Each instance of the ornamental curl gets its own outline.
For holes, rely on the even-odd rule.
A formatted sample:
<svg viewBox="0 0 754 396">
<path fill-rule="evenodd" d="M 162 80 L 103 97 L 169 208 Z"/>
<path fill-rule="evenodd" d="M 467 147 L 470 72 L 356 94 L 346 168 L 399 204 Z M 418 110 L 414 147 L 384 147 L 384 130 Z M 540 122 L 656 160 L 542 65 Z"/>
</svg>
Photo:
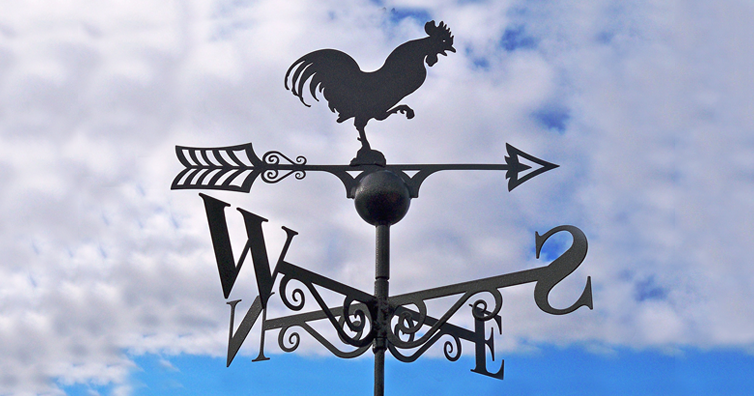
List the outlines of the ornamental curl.
<svg viewBox="0 0 754 396">
<path fill-rule="evenodd" d="M 398 322 L 393 329 L 393 332 L 397 338 L 405 342 L 409 343 L 413 342 L 415 338 L 416 332 L 404 332 L 398 327 L 403 321 L 407 322 L 407 326 L 403 326 L 404 328 L 409 327 L 414 327 L 414 322 L 413 318 L 409 315 L 400 315 Z M 407 335 L 407 340 L 402 340 L 401 337 L 402 334 Z"/>
<path fill-rule="evenodd" d="M 395 332 L 397 335 L 399 331 L 402 333 L 411 335 L 411 340 L 413 340 L 413 335 L 419 331 L 425 323 L 427 316 L 427 307 L 424 301 L 418 300 L 409 305 L 417 306 L 418 314 L 407 309 L 402 311 L 398 316 L 398 321 L 395 327 Z"/>
<path fill-rule="evenodd" d="M 306 175 L 305 171 L 301 170 L 291 170 L 286 173 L 281 175 L 278 169 L 266 169 L 261 175 L 264 182 L 272 184 L 279 182 L 293 174 L 296 179 L 300 180 L 304 179 Z"/>
<path fill-rule="evenodd" d="M 304 330 L 311 336 L 328 350 L 335 355 L 342 358 L 353 358 L 361 355 L 370 348 L 369 344 L 358 347 L 352 350 L 347 350 L 340 349 L 334 345 L 323 336 L 304 321 L 300 321 L 281 328 L 278 337 L 278 343 L 280 348 L 285 352 L 291 352 L 297 349 L 300 343 L 300 330 Z M 295 330 L 289 333 L 289 330 L 294 327 L 298 327 Z"/>
<path fill-rule="evenodd" d="M 343 313 L 341 316 L 341 326 L 345 323 L 350 330 L 358 334 L 354 337 L 357 339 L 361 338 L 366 322 L 366 313 L 361 304 L 352 314 L 350 311 L 355 300 L 351 296 L 346 296 L 343 305 Z M 355 319 L 351 318 L 355 315 Z"/>
<path fill-rule="evenodd" d="M 495 300 L 495 304 L 491 312 L 487 310 L 488 306 L 488 302 L 482 299 L 477 300 L 471 305 L 472 309 L 472 316 L 476 319 L 483 321 L 487 321 L 497 316 L 502 308 L 503 304 L 503 299 L 501 293 L 496 289 L 490 289 L 488 290 L 484 290 L 479 292 L 486 292 L 491 294 Z"/>
<path fill-rule="evenodd" d="M 450 340 L 446 340 L 444 344 L 443 351 L 445 356 L 449 361 L 453 362 L 457 361 L 460 357 L 462 353 L 462 347 L 461 342 L 459 337 L 452 335 L 451 336 L 455 343 L 455 347 Z"/>
<path fill-rule="evenodd" d="M 328 321 L 332 324 L 341 340 L 348 345 L 360 348 L 370 343 L 373 337 L 371 331 L 364 336 L 364 330 L 367 322 L 367 315 L 364 310 L 364 307 L 360 305 L 352 312 L 351 311 L 354 301 L 353 297 L 347 296 L 345 300 L 342 313 L 339 319 L 327 305 L 320 294 L 311 282 L 288 274 L 285 274 L 281 280 L 279 288 L 282 300 L 286 307 L 294 311 L 299 311 L 303 309 L 306 303 L 306 294 L 302 287 L 296 287 L 291 291 L 287 291 L 288 284 L 293 279 L 301 282 L 306 289 L 325 315 Z M 311 334 L 315 331 L 301 324 L 299 325 Z M 356 335 L 352 336 L 347 333 L 348 329 Z M 372 320 L 370 315 L 369 321 Z"/>
<path fill-rule="evenodd" d="M 441 331 L 423 344 L 416 350 L 408 354 L 404 354 L 400 351 L 403 349 L 409 349 L 393 343 L 388 343 L 388 349 L 395 358 L 403 362 L 412 362 L 416 360 L 430 348 L 442 337 L 447 336 L 451 337 L 451 340 L 447 340 L 444 342 L 443 351 L 446 358 L 450 361 L 457 361 L 462 354 L 461 336 L 449 332 Z"/>
<path fill-rule="evenodd" d="M 286 156 L 278 151 L 269 151 L 263 155 L 262 160 L 265 164 L 275 165 L 281 163 L 281 157 L 285 159 L 289 164 L 301 165 L 305 165 L 307 163 L 307 159 L 303 156 L 297 156 L 295 161 Z"/>
<path fill-rule="evenodd" d="M 279 288 L 281 299 L 286 306 L 290 309 L 294 311 L 299 311 L 304 308 L 305 302 L 305 294 L 302 289 L 297 287 L 293 289 L 290 293 L 290 299 L 286 290 L 289 283 L 293 278 L 287 275 L 282 278 Z"/>
<path fill-rule="evenodd" d="M 286 341 L 286 333 L 293 327 L 289 326 L 280 330 L 278 337 L 278 344 L 281 349 L 285 352 L 291 352 L 295 351 L 298 347 L 300 342 L 300 336 L 298 332 L 294 331 L 289 334 Z M 291 346 L 286 346 L 287 343 Z"/>
<path fill-rule="evenodd" d="M 306 172 L 300 169 L 295 169 L 295 165 L 302 166 L 307 163 L 307 159 L 303 156 L 299 156 L 294 160 L 277 151 L 269 151 L 262 156 L 262 164 L 273 166 L 273 169 L 259 164 L 259 168 L 264 170 L 261 174 L 263 182 L 264 181 L 271 184 L 276 183 L 292 175 L 298 180 L 305 178 Z M 288 172 L 282 174 L 276 166 L 287 167 Z M 286 164 L 281 164 L 281 159 L 285 160 Z M 293 165 L 293 170 L 289 167 Z"/>
</svg>

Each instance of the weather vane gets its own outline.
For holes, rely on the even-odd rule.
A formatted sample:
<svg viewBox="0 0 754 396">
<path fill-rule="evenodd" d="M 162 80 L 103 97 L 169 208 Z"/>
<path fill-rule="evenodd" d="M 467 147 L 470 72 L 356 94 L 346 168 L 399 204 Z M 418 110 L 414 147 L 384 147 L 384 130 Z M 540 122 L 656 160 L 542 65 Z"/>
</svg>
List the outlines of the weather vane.
<svg viewBox="0 0 754 396">
<path fill-rule="evenodd" d="M 285 74 L 285 86 L 307 106 L 305 88 L 316 101 L 320 93 L 327 101 L 330 109 L 338 114 L 338 123 L 354 118 L 361 147 L 349 165 L 310 165 L 302 155 L 292 159 L 277 151 L 268 151 L 259 159 L 251 143 L 230 147 L 208 148 L 176 147 L 177 158 L 186 167 L 174 179 L 171 189 L 198 189 L 249 192 L 258 176 L 266 183 L 276 183 L 292 175 L 301 181 L 308 172 L 326 172 L 340 178 L 360 217 L 376 228 L 375 288 L 372 295 L 287 262 L 286 255 L 296 232 L 284 226 L 286 240 L 275 264 L 271 266 L 262 229 L 263 217 L 239 208 L 246 230 L 246 243 L 237 261 L 232 250 L 225 211 L 229 204 L 200 192 L 205 209 L 224 296 L 228 299 L 246 257 L 251 256 L 259 294 L 236 328 L 235 323 L 236 306 L 241 300 L 227 301 L 230 308 L 229 340 L 227 362 L 229 366 L 253 327 L 261 319 L 259 354 L 253 361 L 269 360 L 264 353 L 266 332 L 278 330 L 278 345 L 283 351 L 292 352 L 299 346 L 302 329 L 339 358 L 359 357 L 371 347 L 375 357 L 374 376 L 374 395 L 384 395 L 384 360 L 387 349 L 397 360 L 413 362 L 444 336 L 443 353 L 450 362 L 460 359 L 463 339 L 475 346 L 475 366 L 471 371 L 494 378 L 503 379 L 503 365 L 490 371 L 487 366 L 487 350 L 494 361 L 494 337 L 485 335 L 488 323 L 502 334 L 501 314 L 503 299 L 500 289 L 535 282 L 534 301 L 542 311 L 555 315 L 567 314 L 583 306 L 592 307 L 591 277 L 587 279 L 580 297 L 569 307 L 559 309 L 550 305 L 548 297 L 553 287 L 578 268 L 587 256 L 587 240 L 583 232 L 574 226 L 564 225 L 535 236 L 536 258 L 550 236 L 563 232 L 570 234 L 574 240 L 567 250 L 546 266 L 395 296 L 389 296 L 390 227 L 405 216 L 423 181 L 433 173 L 446 170 L 504 170 L 509 192 L 526 181 L 559 166 L 530 155 L 508 144 L 504 164 L 388 164 L 381 152 L 372 149 L 366 137 L 365 128 L 369 120 L 382 120 L 399 112 L 412 119 L 415 111 L 400 101 L 423 85 L 427 73 L 425 65 L 433 66 L 441 55 L 454 52 L 453 37 L 447 25 L 430 21 L 425 26 L 427 37 L 403 43 L 390 54 L 381 68 L 373 72 L 362 72 L 350 55 L 331 49 L 314 51 L 295 61 Z M 268 319 L 267 306 L 277 282 L 279 299 L 295 314 Z M 471 307 L 474 330 L 458 326 L 448 321 L 466 305 Z M 427 302 L 446 297 L 454 297 L 451 307 L 440 315 L 430 316 Z M 324 289 L 342 296 L 343 304 L 329 307 L 320 291 Z M 329 322 L 339 341 L 330 340 L 312 324 Z M 318 309 L 304 312 L 307 299 L 313 299 Z M 490 305 L 481 295 L 495 301 Z"/>
</svg>

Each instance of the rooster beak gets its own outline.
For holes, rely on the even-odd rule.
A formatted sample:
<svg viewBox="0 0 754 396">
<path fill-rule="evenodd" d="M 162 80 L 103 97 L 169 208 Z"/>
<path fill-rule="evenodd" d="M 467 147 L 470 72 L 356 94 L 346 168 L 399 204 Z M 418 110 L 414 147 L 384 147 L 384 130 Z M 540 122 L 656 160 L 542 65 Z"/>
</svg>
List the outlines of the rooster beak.
<svg viewBox="0 0 754 396">
<path fill-rule="evenodd" d="M 447 49 L 440 52 L 441 55 L 446 56 L 447 56 L 446 50 L 454 53 L 456 52 L 455 48 L 451 47 Z"/>
</svg>

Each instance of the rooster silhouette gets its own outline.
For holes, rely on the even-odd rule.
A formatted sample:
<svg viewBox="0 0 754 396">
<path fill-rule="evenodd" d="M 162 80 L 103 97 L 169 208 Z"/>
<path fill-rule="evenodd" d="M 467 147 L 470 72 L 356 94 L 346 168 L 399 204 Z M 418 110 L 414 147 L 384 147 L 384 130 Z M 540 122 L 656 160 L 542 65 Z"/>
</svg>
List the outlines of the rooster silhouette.
<svg viewBox="0 0 754 396">
<path fill-rule="evenodd" d="M 303 104 L 310 107 L 304 100 L 304 89 L 308 80 L 311 96 L 318 101 L 317 90 L 321 93 L 327 101 L 331 111 L 338 113 L 338 124 L 354 117 L 354 124 L 359 134 L 359 140 L 362 145 L 350 165 L 375 164 L 384 166 L 386 162 L 383 154 L 371 148 L 365 133 L 365 128 L 369 120 L 374 119 L 380 121 L 399 112 L 403 114 L 409 119 L 414 118 L 414 111 L 405 104 L 397 105 L 403 98 L 417 90 L 424 83 L 427 74 L 424 63 L 431 67 L 438 61 L 438 54 L 447 55 L 445 51 L 456 52 L 453 46 L 453 37 L 448 27 L 442 22 L 438 25 L 432 21 L 425 23 L 425 31 L 429 37 L 410 41 L 400 45 L 389 55 L 381 68 L 372 72 L 363 72 L 353 58 L 345 53 L 334 49 L 323 49 L 304 55 L 291 65 L 285 76 L 285 87 L 298 97 Z"/>
</svg>

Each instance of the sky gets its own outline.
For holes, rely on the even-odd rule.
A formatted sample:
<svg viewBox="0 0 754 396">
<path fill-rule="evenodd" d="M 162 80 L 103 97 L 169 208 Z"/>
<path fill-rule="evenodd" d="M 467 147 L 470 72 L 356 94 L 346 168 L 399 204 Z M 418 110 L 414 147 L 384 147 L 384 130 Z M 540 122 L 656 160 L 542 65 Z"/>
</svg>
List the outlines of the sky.
<svg viewBox="0 0 754 396">
<path fill-rule="evenodd" d="M 244 313 L 258 293 L 252 269 L 243 269 L 228 300 L 222 294 L 202 200 L 196 190 L 169 190 L 173 178 L 182 170 L 174 146 L 218 147 L 252 143 L 258 155 L 274 149 L 290 157 L 305 156 L 310 164 L 347 164 L 360 146 L 352 121 L 339 124 L 323 100 L 306 107 L 283 86 L 286 69 L 302 55 L 321 48 L 335 48 L 350 54 L 365 72 L 378 69 L 398 44 L 425 36 L 426 21 L 444 21 L 454 33 L 457 52 L 439 58 L 421 88 L 403 100 L 416 114 L 411 121 L 399 114 L 367 126 L 370 143 L 393 163 L 503 163 L 506 143 L 560 166 L 508 192 L 504 172 L 450 171 L 429 176 L 403 221 L 391 227 L 391 294 L 400 294 L 547 265 L 569 247 L 569 238 L 554 237 L 537 260 L 534 237 L 560 225 L 574 225 L 585 233 L 590 247 L 582 266 L 554 288 L 549 301 L 558 308 L 573 304 L 591 276 L 595 307 L 556 317 L 539 310 L 530 284 L 503 289 L 502 334 L 495 333 L 495 365 L 506 359 L 503 382 L 473 373 L 474 345 L 465 343 L 460 361 L 445 360 L 440 342 L 411 365 L 386 358 L 387 394 L 571 395 L 636 394 L 661 395 L 749 394 L 754 358 L 754 270 L 749 258 L 754 239 L 754 66 L 751 1 L 662 1 L 384 1 L 369 0 L 5 1 L 0 7 L 0 395 L 372 394 L 372 356 L 338 360 L 305 334 L 295 353 L 283 353 L 270 331 L 264 349 L 270 361 L 258 362 L 258 323 L 231 366 L 226 368 L 230 300 L 241 299 L 238 310 Z M 268 251 L 275 259 L 285 240 L 283 225 L 298 232 L 285 258 L 292 263 L 369 293 L 373 289 L 374 229 L 358 217 L 338 178 L 310 171 L 302 181 L 290 178 L 273 185 L 257 181 L 250 192 L 208 192 L 211 196 L 270 220 L 263 224 Z M 243 245 L 243 221 L 234 208 L 227 216 L 234 246 Z M 285 307 L 273 295 L 268 317 L 286 316 Z M 473 329 L 471 316 L 460 311 L 450 322 Z M 441 317 L 442 303 L 429 313 Z"/>
</svg>

